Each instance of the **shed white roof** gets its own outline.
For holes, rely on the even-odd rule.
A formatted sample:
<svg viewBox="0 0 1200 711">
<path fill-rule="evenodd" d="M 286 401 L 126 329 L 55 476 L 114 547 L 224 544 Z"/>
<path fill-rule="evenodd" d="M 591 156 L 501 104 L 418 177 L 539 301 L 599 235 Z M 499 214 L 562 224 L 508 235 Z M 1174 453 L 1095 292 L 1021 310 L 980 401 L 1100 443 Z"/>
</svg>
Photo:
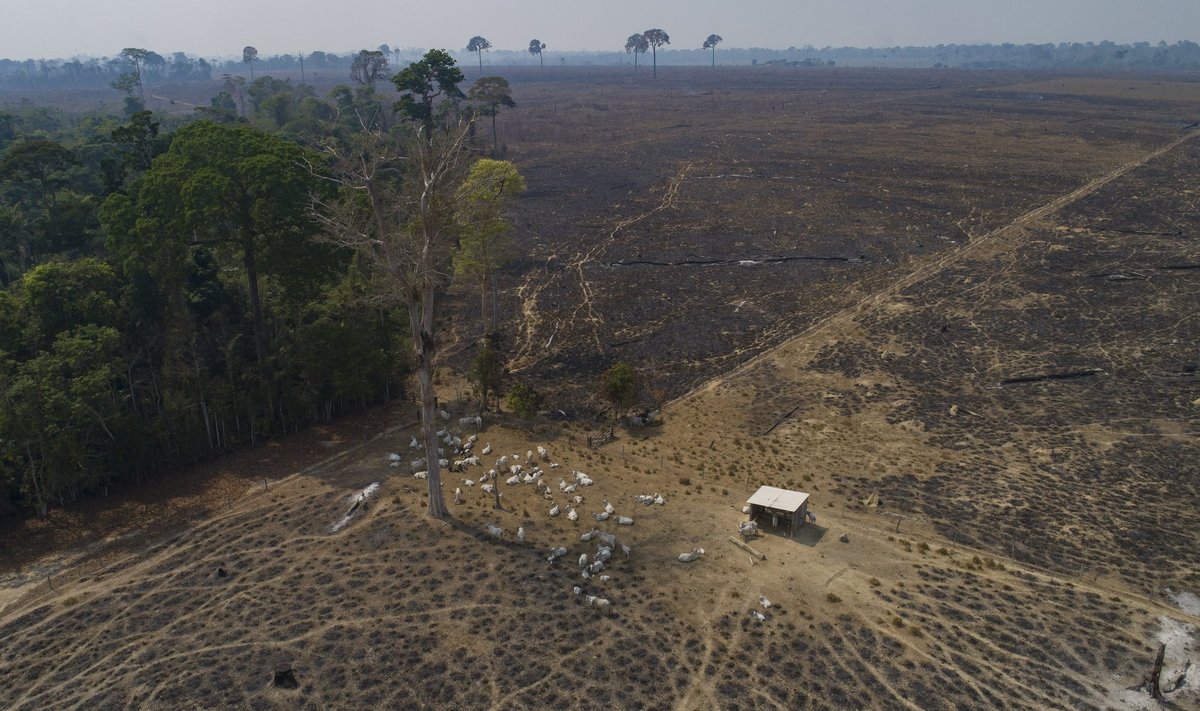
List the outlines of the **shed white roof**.
<svg viewBox="0 0 1200 711">
<path fill-rule="evenodd" d="M 782 489 L 769 486 L 761 486 L 747 502 L 748 504 L 766 507 L 773 509 L 794 512 L 800 508 L 808 500 L 809 494 L 802 492 Z"/>
</svg>

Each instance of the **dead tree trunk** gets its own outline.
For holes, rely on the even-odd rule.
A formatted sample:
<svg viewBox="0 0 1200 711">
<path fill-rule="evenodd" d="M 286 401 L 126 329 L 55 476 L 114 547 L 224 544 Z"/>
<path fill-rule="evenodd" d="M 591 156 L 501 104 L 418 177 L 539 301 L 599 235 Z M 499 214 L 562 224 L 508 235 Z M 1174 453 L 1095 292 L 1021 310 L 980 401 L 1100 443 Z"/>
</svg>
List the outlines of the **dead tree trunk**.
<svg viewBox="0 0 1200 711">
<path fill-rule="evenodd" d="M 1161 689 L 1160 681 L 1164 660 L 1166 644 L 1161 642 L 1159 648 L 1149 679 L 1150 692 L 1152 697 L 1160 702 L 1164 700 Z"/>
<path fill-rule="evenodd" d="M 421 300 L 413 299 L 409 301 L 409 312 L 417 358 L 416 368 L 420 401 L 421 424 L 426 456 L 428 493 L 428 515 L 438 518 L 445 518 L 448 514 L 440 482 L 440 458 L 438 452 L 436 397 L 433 382 L 433 360 L 435 352 L 435 344 L 431 331 L 434 310 L 432 289 L 427 289 Z"/>
</svg>

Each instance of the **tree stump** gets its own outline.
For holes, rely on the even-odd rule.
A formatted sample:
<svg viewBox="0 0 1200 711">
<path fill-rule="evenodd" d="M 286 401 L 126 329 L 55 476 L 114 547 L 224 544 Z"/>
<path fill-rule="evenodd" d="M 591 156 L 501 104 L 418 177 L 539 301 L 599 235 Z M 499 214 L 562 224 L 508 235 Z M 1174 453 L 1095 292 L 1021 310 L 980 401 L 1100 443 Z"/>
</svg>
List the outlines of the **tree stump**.
<svg viewBox="0 0 1200 711">
<path fill-rule="evenodd" d="M 1166 644 L 1161 642 L 1159 648 L 1149 679 L 1151 697 L 1159 701 L 1164 701 L 1160 685 L 1160 680 L 1164 659 Z"/>
<path fill-rule="evenodd" d="M 299 683 L 295 676 L 294 670 L 289 663 L 283 663 L 276 666 L 273 675 L 272 685 L 277 688 L 290 689 L 295 689 L 299 688 Z"/>
</svg>

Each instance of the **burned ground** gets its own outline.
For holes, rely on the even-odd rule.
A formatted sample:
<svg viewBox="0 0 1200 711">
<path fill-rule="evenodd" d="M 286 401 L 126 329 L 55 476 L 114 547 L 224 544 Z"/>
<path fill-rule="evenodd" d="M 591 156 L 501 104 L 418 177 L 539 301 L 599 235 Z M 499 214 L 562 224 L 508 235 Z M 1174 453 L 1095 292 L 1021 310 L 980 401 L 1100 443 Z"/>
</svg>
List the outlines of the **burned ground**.
<svg viewBox="0 0 1200 711">
<path fill-rule="evenodd" d="M 249 480 L 233 508 L 180 521 L 153 547 L 62 569 L 52 581 L 21 577 L 0 601 L 0 705 L 16 708 L 200 707 L 731 708 L 1076 709 L 1139 708 L 1149 697 L 1134 691 L 1163 641 L 1172 675 L 1196 662 L 1198 485 L 1200 304 L 1197 196 L 1200 138 L 1181 130 L 1200 106 L 1185 88 L 1165 96 L 1149 81 L 1127 96 L 1110 83 L 963 73 L 820 71 L 679 76 L 655 85 L 605 75 L 518 82 L 520 112 L 502 116 L 503 137 L 532 187 L 518 209 L 523 257 L 502 275 L 507 310 L 519 317 L 515 366 L 559 402 L 589 404 L 592 378 L 618 357 L 641 365 L 670 402 L 663 427 L 628 431 L 597 450 L 584 446 L 592 424 L 492 420 L 480 437 L 502 454 L 547 445 L 560 473 L 582 468 L 597 480 L 571 523 L 529 486 L 504 487 L 505 510 L 457 473 L 445 485 L 466 492 L 447 525 L 423 517 L 423 483 L 388 465 L 388 452 L 404 452 L 412 431 L 395 431 L 266 488 Z M 772 532 L 754 541 L 763 561 L 730 544 L 744 499 L 761 483 L 807 490 L 817 519 L 793 539 Z M 633 548 L 584 588 L 613 602 L 595 610 L 571 589 L 582 581 L 572 558 L 595 551 L 578 537 L 596 524 Z M 475 301 L 465 292 L 451 310 L 452 362 L 467 355 Z M 355 492 L 376 480 L 383 486 L 344 529 L 331 531 Z M 631 528 L 593 523 L 605 500 L 637 520 Z M 1195 705 L 1195 671 L 1170 698 L 1177 709 Z M 291 667 L 299 688 L 272 687 L 273 669 Z M 662 492 L 665 506 L 640 507 L 633 496 Z M 707 555 L 687 565 L 677 555 L 700 546 Z M 546 552 L 561 544 L 570 554 L 551 565 Z M 502 542 L 485 535 L 490 523 L 505 529 Z"/>
<path fill-rule="evenodd" d="M 1172 140 L 1200 109 L 1200 92 L 1181 90 L 1175 102 L 1006 91 L 1004 84 L 1024 77 L 972 73 L 833 71 L 723 73 L 712 79 L 699 70 L 660 83 L 593 81 L 564 96 L 562 83 L 517 83 L 522 107 L 504 116 L 501 137 L 532 187 L 518 208 L 518 261 L 503 274 L 507 309 L 520 326 L 513 339 L 518 374 L 549 389 L 562 407 L 595 405 L 593 379 L 609 364 L 623 359 L 653 373 L 651 385 L 670 397 L 753 357 L 904 273 L 912 259 L 949 250 Z M 459 317 L 471 322 L 474 311 L 466 305 Z"/>
</svg>

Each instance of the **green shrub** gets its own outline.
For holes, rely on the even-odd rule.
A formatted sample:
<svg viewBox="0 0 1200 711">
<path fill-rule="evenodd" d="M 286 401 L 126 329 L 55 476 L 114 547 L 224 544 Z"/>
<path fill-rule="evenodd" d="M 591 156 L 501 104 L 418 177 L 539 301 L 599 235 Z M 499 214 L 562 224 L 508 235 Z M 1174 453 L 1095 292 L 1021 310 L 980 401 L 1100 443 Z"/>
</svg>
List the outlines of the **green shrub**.
<svg viewBox="0 0 1200 711">
<path fill-rule="evenodd" d="M 542 397 L 529 385 L 522 383 L 517 383 L 509 389 L 505 399 L 506 405 L 521 418 L 530 419 L 535 415 L 542 403 Z"/>
</svg>

